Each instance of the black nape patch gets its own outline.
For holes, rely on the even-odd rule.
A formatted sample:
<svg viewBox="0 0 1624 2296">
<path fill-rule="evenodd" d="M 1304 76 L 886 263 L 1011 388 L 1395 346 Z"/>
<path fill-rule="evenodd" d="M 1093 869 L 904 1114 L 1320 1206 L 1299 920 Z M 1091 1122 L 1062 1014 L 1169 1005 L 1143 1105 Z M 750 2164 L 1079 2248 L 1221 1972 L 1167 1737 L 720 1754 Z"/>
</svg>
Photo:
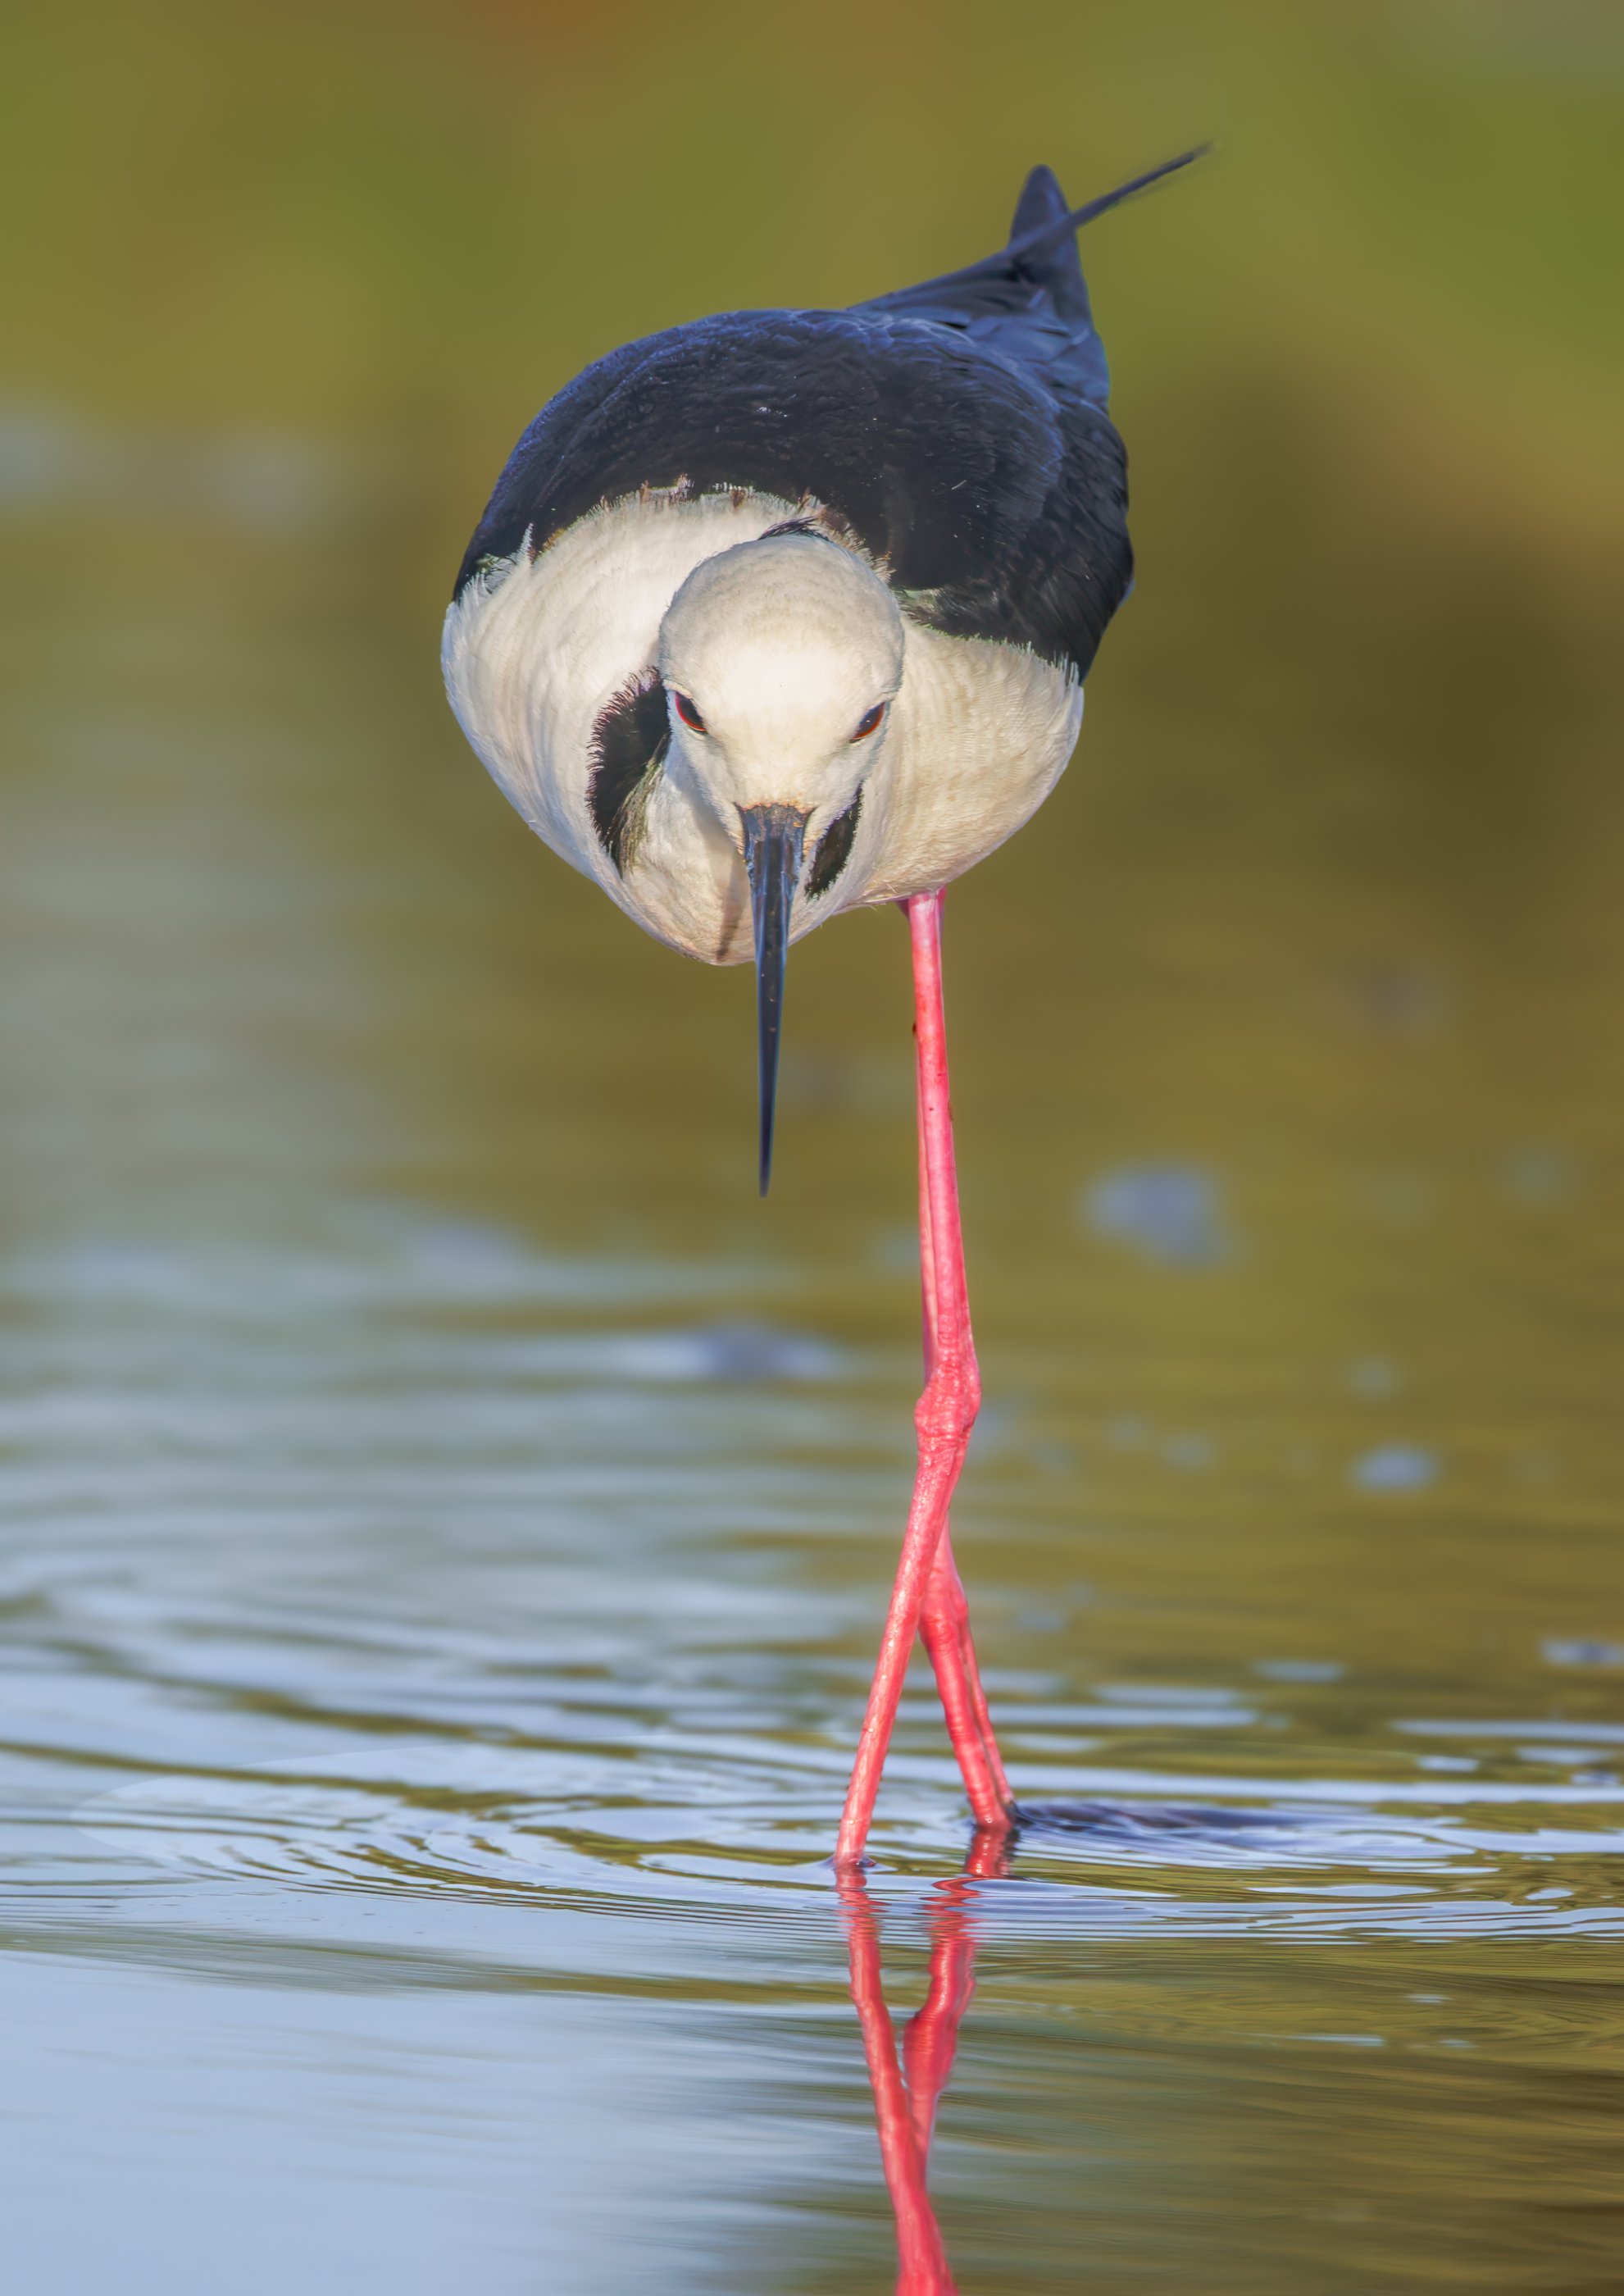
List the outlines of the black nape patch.
<svg viewBox="0 0 1624 2296">
<path fill-rule="evenodd" d="M 763 540 L 786 536 L 802 536 L 826 541 L 844 548 L 873 565 L 874 562 L 865 549 L 859 535 L 849 521 L 826 503 L 811 509 L 804 509 L 793 517 L 767 529 L 760 538 Z"/>
<path fill-rule="evenodd" d="M 644 804 L 665 757 L 670 739 L 665 690 L 657 670 L 641 670 L 622 688 L 599 715 L 593 728 L 588 801 L 597 836 L 622 874 L 633 856 Z"/>
<path fill-rule="evenodd" d="M 807 897 L 817 898 L 827 892 L 841 874 L 849 861 L 861 809 L 862 793 L 861 788 L 850 806 L 829 824 L 818 841 L 806 882 Z"/>
</svg>

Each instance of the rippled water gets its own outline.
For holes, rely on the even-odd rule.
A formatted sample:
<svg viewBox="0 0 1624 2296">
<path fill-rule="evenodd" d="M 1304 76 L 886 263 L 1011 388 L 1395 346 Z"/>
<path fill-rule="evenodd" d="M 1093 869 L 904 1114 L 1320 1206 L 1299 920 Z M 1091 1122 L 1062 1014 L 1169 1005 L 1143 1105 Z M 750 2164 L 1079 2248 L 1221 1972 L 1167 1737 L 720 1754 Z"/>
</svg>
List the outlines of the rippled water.
<svg viewBox="0 0 1624 2296">
<path fill-rule="evenodd" d="M 1294 947 L 1187 1010 L 1118 905 L 1122 967 L 1081 973 L 1064 1089 L 1039 1015 L 1012 1046 L 1000 1002 L 1075 960 L 1063 902 L 1005 946 L 1008 890 L 964 891 L 954 946 L 968 1202 L 991 1397 L 959 1529 L 1025 1825 L 1005 1871 L 977 1871 L 926 1683 L 904 1710 L 861 1928 L 825 1867 L 907 1486 L 913 1349 L 901 955 L 877 919 L 802 966 L 783 1183 L 764 1214 L 749 1199 L 748 1029 L 734 982 L 667 967 L 521 848 L 435 732 L 447 775 L 395 809 L 329 791 L 337 743 L 133 710 L 115 732 L 47 700 L 39 737 L 69 768 L 23 802 L 11 849 L 12 1245 L 4 1265 L 4 1756 L 9 2233 L 40 2288 L 881 2289 L 894 2242 L 851 1974 L 871 1936 L 900 2025 L 929 1992 L 959 2017 L 930 2168 L 943 2237 L 962 2290 L 1124 2289 L 1147 2276 L 1233 2291 L 1608 2286 L 1617 2260 L 1618 1933 L 1624 1922 L 1624 1685 L 1609 1326 L 1618 1234 L 1612 1095 L 1579 1077 L 1540 1121 L 1449 1034 L 1393 1041 L 1344 1020 L 1334 972 L 1293 1012 Z M 1562 978 L 1523 983 L 1524 1015 L 1565 1026 Z M 1459 947 L 1469 996 L 1494 962 Z"/>
<path fill-rule="evenodd" d="M 516 261 L 472 232 L 430 280 L 426 193 L 380 222 L 375 43 L 339 12 L 316 85 L 348 71 L 343 168 L 292 84 L 262 97 L 290 137 L 266 181 L 319 186 L 290 327 L 270 236 L 235 367 L 208 369 L 201 305 L 179 313 L 170 414 L 119 406 L 98 313 L 95 389 L 0 407 L 0 569 L 7 595 L 0 904 L 0 2154 L 9 2284 L 37 2295 L 879 2291 L 930 2226 L 903 2138 L 934 2116 L 929 2197 L 963 2296 L 1170 2286 L 1207 2296 L 1613 2290 L 1624 2283 L 1624 812 L 1616 766 L 1614 530 L 1477 400 L 1408 346 L 1369 401 L 1298 254 L 1258 300 L 1260 344 L 1233 368 L 1201 295 L 1134 286 L 1173 209 L 1102 250 L 1146 547 L 1141 588 L 1102 656 L 1078 765 L 1036 828 L 951 896 L 947 954 L 967 1227 L 987 1396 L 954 1526 L 1023 1824 L 1006 1856 L 972 1840 L 926 1677 L 907 1694 L 863 1885 L 839 1890 L 827 1864 L 907 1497 L 918 1354 L 905 939 L 890 914 L 845 921 L 795 953 L 774 1196 L 755 1201 L 750 985 L 658 951 L 530 840 L 462 750 L 435 682 L 437 616 L 482 482 L 528 403 L 499 401 L 497 349 L 436 364 L 478 311 L 508 310 Z M 722 292 L 659 269 L 642 278 L 555 282 L 535 390 L 611 337 Z M 366 420 L 256 426 L 306 346 Z M 159 242 L 195 140 L 95 194 Z M 1188 226 L 1214 280 L 1239 279 L 1245 158 Z M 421 61 L 413 168 L 459 150 L 457 81 Z M 1551 378 L 1540 451 L 1581 420 Z M 1435 210 L 1382 226 L 1395 266 Z M 233 281 L 256 232 L 225 219 Z"/>
</svg>

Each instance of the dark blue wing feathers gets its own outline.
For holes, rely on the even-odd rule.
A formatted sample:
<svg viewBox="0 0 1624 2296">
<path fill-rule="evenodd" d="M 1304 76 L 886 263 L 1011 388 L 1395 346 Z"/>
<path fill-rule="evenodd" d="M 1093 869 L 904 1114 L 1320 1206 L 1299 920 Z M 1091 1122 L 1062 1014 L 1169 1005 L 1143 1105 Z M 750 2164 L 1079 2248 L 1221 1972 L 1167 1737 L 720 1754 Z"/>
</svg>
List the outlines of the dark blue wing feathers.
<svg viewBox="0 0 1624 2296">
<path fill-rule="evenodd" d="M 961 330 L 1002 356 L 1041 373 L 1049 389 L 1080 395 L 1103 408 L 1108 402 L 1109 379 L 1104 348 L 1095 329 L 1075 235 L 1082 226 L 1203 155 L 1196 149 L 1145 173 L 1074 209 L 1069 207 L 1056 175 L 1045 165 L 1033 168 L 1024 185 L 1005 249 L 960 270 L 873 300 L 857 308 L 901 314 Z"/>
<path fill-rule="evenodd" d="M 955 274 L 837 312 L 763 311 L 705 319 L 626 346 L 585 371 L 536 416 L 510 457 L 462 562 L 458 593 L 483 562 L 539 548 L 597 505 L 648 488 L 748 488 L 827 504 L 884 567 L 912 617 L 952 635 L 1024 644 L 1082 675 L 1130 580 L 1124 449 L 1106 412 L 1109 380 L 1074 241 L 1077 226 L 1196 155 L 1189 154 L 1073 211 L 1048 168 L 1028 176 L 1005 249 Z"/>
<path fill-rule="evenodd" d="M 1036 281 L 1041 281 L 1059 316 L 1091 328 L 1092 320 L 1075 230 L 1065 228 L 1070 211 L 1062 188 L 1053 169 L 1040 164 L 1031 171 L 1017 203 L 1009 234 L 1010 248 L 1031 240 L 1039 242 L 1028 256 L 1016 258 Z"/>
<path fill-rule="evenodd" d="M 873 299 L 855 308 L 953 329 L 1034 375 L 1051 391 L 1081 397 L 1103 408 L 1108 402 L 1109 377 L 1104 349 L 1096 332 L 1067 202 L 1052 169 L 1040 166 L 1030 174 L 1016 208 L 1008 248 L 956 273 Z"/>
</svg>

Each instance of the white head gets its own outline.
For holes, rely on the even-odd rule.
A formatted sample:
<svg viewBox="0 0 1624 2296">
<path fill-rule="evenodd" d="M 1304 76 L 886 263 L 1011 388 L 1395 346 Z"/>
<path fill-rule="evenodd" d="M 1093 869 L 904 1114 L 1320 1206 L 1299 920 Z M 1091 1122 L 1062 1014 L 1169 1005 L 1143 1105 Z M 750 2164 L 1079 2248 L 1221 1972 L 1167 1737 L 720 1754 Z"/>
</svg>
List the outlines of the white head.
<svg viewBox="0 0 1624 2296">
<path fill-rule="evenodd" d="M 903 675 L 903 628 L 895 601 L 885 582 L 845 547 L 813 535 L 792 533 L 743 543 L 702 562 L 678 589 L 661 626 L 657 663 L 668 698 L 673 734 L 667 771 L 679 760 L 735 844 L 741 843 L 740 812 L 765 806 L 786 807 L 805 816 L 809 840 L 849 806 L 884 743 L 889 712 Z"/>
<path fill-rule="evenodd" d="M 775 1078 L 789 926 L 805 854 L 822 831 L 850 808 L 885 743 L 888 719 L 902 676 L 904 644 L 901 615 L 885 583 L 840 545 L 813 535 L 788 532 L 739 545 L 700 563 L 677 591 L 661 625 L 657 664 L 667 697 L 672 738 L 665 769 L 709 810 L 743 857 L 753 910 L 758 982 L 758 1034 L 761 1083 L 761 1185 L 764 1192 L 771 1166 Z"/>
</svg>

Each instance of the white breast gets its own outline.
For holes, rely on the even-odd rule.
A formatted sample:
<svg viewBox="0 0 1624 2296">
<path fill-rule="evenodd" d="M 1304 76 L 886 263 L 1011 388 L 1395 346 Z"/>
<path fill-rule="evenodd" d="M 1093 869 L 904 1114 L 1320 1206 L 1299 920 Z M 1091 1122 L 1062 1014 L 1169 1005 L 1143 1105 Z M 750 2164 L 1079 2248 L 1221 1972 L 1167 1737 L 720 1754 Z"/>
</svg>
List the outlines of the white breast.
<svg viewBox="0 0 1624 2296">
<path fill-rule="evenodd" d="M 908 627 L 904 676 L 882 771 L 875 775 L 875 822 L 870 825 L 867 796 L 849 871 L 863 886 L 853 900 L 843 878 L 831 891 L 842 907 L 934 890 L 965 873 L 1025 824 L 1052 789 L 1075 747 L 1083 711 L 1082 688 L 1076 677 L 1024 649 L 988 641 L 952 637 L 911 622 Z"/>
<path fill-rule="evenodd" d="M 471 582 L 446 615 L 441 657 L 451 705 L 476 751 L 525 819 L 558 854 L 596 881 L 643 928 L 682 951 L 714 963 L 744 962 L 753 955 L 747 886 L 739 853 L 685 782 L 676 755 L 652 791 L 635 856 L 624 880 L 597 835 L 589 805 L 592 736 L 599 715 L 632 676 L 655 661 L 662 620 L 676 590 L 702 561 L 808 512 L 808 506 L 741 490 L 693 497 L 652 493 L 628 497 L 582 519 L 533 559 L 526 552 Z M 1077 679 L 1020 648 L 943 635 L 908 622 L 902 684 L 868 780 L 849 863 L 823 898 L 796 899 L 793 938 L 843 910 L 933 889 L 964 873 L 1025 822 L 1054 785 L 1077 739 L 1083 702 Z"/>
</svg>

